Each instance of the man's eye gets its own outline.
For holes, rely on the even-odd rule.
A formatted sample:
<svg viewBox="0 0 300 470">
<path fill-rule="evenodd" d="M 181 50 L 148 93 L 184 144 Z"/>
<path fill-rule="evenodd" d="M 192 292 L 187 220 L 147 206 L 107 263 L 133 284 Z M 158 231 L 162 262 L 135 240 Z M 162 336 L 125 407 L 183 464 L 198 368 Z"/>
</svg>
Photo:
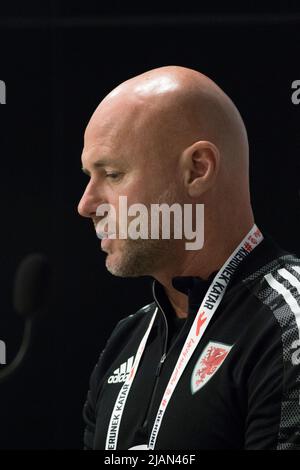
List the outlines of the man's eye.
<svg viewBox="0 0 300 470">
<path fill-rule="evenodd" d="M 105 177 L 107 177 L 113 179 L 117 179 L 120 175 L 120 173 L 106 173 Z"/>
</svg>

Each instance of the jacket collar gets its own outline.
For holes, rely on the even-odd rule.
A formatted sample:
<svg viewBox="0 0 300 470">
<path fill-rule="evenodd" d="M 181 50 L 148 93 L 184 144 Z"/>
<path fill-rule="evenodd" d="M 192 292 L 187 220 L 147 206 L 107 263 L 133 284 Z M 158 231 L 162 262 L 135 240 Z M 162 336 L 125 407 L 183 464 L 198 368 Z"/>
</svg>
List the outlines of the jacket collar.
<svg viewBox="0 0 300 470">
<path fill-rule="evenodd" d="M 196 314 L 200 304 L 204 297 L 216 273 L 215 271 L 207 280 L 199 278 L 201 277 L 187 276 L 180 276 L 172 278 L 172 284 L 175 289 L 187 295 L 188 297 L 188 317 L 192 314 Z M 153 294 L 156 305 L 162 308 L 167 317 L 174 316 L 175 314 L 174 310 L 167 296 L 163 285 L 156 280 L 153 280 Z"/>
<path fill-rule="evenodd" d="M 253 250 L 241 263 L 233 275 L 227 287 L 227 292 L 253 272 L 257 271 L 261 267 L 282 255 L 286 254 L 272 239 L 267 233 L 258 247 Z M 201 303 L 209 287 L 217 272 L 216 270 L 205 280 L 196 276 L 179 276 L 172 278 L 172 284 L 174 288 L 188 296 L 188 316 L 196 314 Z M 174 317 L 175 313 L 173 308 L 167 296 L 163 285 L 154 279 L 152 286 L 154 300 L 157 306 L 162 308 L 168 318 L 170 316 Z"/>
</svg>

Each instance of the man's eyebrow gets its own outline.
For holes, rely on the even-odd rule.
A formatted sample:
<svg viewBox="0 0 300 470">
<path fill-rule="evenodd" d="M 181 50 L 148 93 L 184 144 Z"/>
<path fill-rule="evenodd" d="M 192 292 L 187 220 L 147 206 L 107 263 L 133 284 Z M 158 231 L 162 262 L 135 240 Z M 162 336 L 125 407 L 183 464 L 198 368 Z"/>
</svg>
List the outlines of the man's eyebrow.
<svg viewBox="0 0 300 470">
<path fill-rule="evenodd" d="M 93 169 L 101 168 L 108 165 L 112 163 L 117 163 L 119 162 L 114 159 L 111 159 L 108 158 L 104 159 L 100 159 L 93 163 L 92 166 Z M 90 171 L 83 167 L 82 168 L 83 173 L 89 176 L 91 176 Z"/>
</svg>

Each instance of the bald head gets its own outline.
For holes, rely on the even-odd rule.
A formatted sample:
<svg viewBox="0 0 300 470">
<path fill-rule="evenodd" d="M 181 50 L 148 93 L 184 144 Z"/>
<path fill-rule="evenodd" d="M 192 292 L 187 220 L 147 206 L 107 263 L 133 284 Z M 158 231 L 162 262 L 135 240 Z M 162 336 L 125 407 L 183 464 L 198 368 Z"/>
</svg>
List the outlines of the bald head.
<svg viewBox="0 0 300 470">
<path fill-rule="evenodd" d="M 131 132 L 143 136 L 150 133 L 152 144 L 154 136 L 155 144 L 174 148 L 179 152 L 189 145 L 197 140 L 206 140 L 215 144 L 218 148 L 222 157 L 226 160 L 226 165 L 233 166 L 232 171 L 248 172 L 248 143 L 246 130 L 242 119 L 236 107 L 231 100 L 214 82 L 204 75 L 198 72 L 187 68 L 176 66 L 167 66 L 148 71 L 121 84 L 105 97 L 93 115 L 86 131 L 86 139 L 110 117 L 112 121 L 121 118 L 123 127 L 128 133 L 128 126 Z M 163 158 L 169 158 L 167 153 Z"/>
</svg>

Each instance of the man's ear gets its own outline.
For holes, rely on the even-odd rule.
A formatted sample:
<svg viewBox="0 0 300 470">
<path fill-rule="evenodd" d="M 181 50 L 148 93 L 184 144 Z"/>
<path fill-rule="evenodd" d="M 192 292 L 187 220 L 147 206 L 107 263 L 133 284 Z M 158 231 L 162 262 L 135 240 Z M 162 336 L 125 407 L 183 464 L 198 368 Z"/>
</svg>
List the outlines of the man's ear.
<svg viewBox="0 0 300 470">
<path fill-rule="evenodd" d="M 197 141 L 189 147 L 184 150 L 181 157 L 184 175 L 184 184 L 190 197 L 198 197 L 212 187 L 214 183 L 220 167 L 220 153 L 217 147 L 212 143 L 208 141 Z"/>
</svg>

